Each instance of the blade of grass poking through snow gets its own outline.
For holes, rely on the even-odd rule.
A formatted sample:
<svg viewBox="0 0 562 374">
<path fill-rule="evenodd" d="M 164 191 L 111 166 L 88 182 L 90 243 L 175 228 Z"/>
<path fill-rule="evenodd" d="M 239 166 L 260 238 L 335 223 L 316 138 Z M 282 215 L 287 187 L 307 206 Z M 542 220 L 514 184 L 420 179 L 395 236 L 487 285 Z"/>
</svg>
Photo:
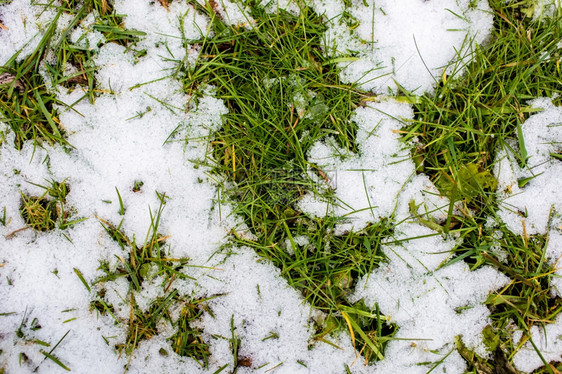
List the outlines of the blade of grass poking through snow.
<svg viewBox="0 0 562 374">
<path fill-rule="evenodd" d="M 41 350 L 40 352 L 45 356 L 63 369 L 67 371 L 71 371 L 72 370 L 65 365 L 54 355 L 45 351 Z"/>
<path fill-rule="evenodd" d="M 545 369 L 551 374 L 555 374 L 552 367 L 551 366 L 545 359 L 544 357 L 536 345 L 531 337 L 529 337 L 529 340 L 532 345 L 532 346 L 541 360 L 544 364 Z M 559 373 L 557 370 L 556 374 Z"/>
<path fill-rule="evenodd" d="M 72 371 L 68 367 L 61 362 L 53 353 L 55 350 L 66 337 L 70 332 L 70 330 L 68 330 L 52 349 L 48 352 L 41 350 L 40 352 L 46 357 L 34 370 L 35 373 L 38 370 L 40 365 L 45 361 L 45 359 L 49 359 L 62 368 L 67 371 Z"/>
<path fill-rule="evenodd" d="M 91 291 L 90 287 L 84 278 L 81 272 L 77 268 L 73 268 L 74 271 L 80 280 L 84 285 L 88 291 L 88 292 L 92 292 Z"/>
<path fill-rule="evenodd" d="M 517 135 L 519 148 L 520 158 L 520 162 L 521 166 L 525 166 L 528 156 L 527 151 L 525 146 L 525 142 L 521 127 L 521 122 L 517 120 Z"/>
<path fill-rule="evenodd" d="M 355 340 L 355 336 L 352 325 L 350 319 L 347 314 L 343 311 L 341 313 L 346 322 L 348 326 L 351 337 L 352 343 L 355 350 L 356 350 Z"/>
<path fill-rule="evenodd" d="M 123 215 L 125 214 L 125 210 L 124 206 L 123 201 L 119 192 L 116 186 L 115 188 L 118 198 L 119 203 L 119 207 L 118 214 L 122 216 Z"/>
</svg>

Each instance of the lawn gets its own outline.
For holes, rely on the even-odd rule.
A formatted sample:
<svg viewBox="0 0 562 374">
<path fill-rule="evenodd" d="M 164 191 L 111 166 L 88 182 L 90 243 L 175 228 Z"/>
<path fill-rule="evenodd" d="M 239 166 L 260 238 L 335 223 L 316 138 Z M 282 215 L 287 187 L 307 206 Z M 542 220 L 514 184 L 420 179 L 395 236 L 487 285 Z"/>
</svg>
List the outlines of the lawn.
<svg viewBox="0 0 562 374">
<path fill-rule="evenodd" d="M 277 0 L 0 0 L 0 374 L 73 372 L 80 373 L 473 373 L 477 374 L 558 373 L 562 370 L 562 132 L 562 6 L 559 0 Z"/>
</svg>

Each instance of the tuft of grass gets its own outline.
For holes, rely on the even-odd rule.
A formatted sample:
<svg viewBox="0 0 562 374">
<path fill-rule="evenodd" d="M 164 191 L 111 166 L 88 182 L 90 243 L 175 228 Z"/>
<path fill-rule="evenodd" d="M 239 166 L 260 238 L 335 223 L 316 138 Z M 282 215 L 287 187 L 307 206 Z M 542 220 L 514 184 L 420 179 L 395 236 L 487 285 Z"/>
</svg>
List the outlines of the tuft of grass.
<svg viewBox="0 0 562 374">
<path fill-rule="evenodd" d="M 8 124 L 15 135 L 15 147 L 20 150 L 26 140 L 33 140 L 36 145 L 43 141 L 52 144 L 56 143 L 65 144 L 64 133 L 59 122 L 54 104 L 61 104 L 57 99 L 55 94 L 48 90 L 39 72 L 41 62 L 49 49 L 51 39 L 54 34 L 57 22 L 63 11 L 59 11 L 51 24 L 45 32 L 36 49 L 27 57 L 20 62 L 17 60 L 21 51 L 18 52 L 7 61 L 5 66 L 0 66 L 0 75 L 5 78 L 0 81 L 0 120 Z"/>
<path fill-rule="evenodd" d="M 75 84 L 87 88 L 87 94 L 90 101 L 94 101 L 96 90 L 95 72 L 96 68 L 93 59 L 98 46 L 91 45 L 81 46 L 81 42 L 85 39 L 85 34 L 74 43 L 70 42 L 70 35 L 73 30 L 80 25 L 85 16 L 93 12 L 95 16 L 95 21 L 92 27 L 95 31 L 101 32 L 105 38 L 105 43 L 116 43 L 133 50 L 135 44 L 145 33 L 140 31 L 126 29 L 123 24 L 123 16 L 115 13 L 112 3 L 106 0 L 88 0 L 81 2 L 70 0 L 64 0 L 62 6 L 64 12 L 73 14 L 74 18 L 64 32 L 54 49 L 56 53 L 56 62 L 52 64 L 47 63 L 46 66 L 54 86 L 61 85 L 67 88 L 73 88 Z M 135 51 L 137 57 L 145 56 L 146 50 Z M 65 73 L 69 70 L 74 70 L 71 74 Z"/>
<path fill-rule="evenodd" d="M 37 231 L 48 231 L 54 229 L 56 224 L 55 222 L 57 217 L 55 203 L 52 202 L 43 197 L 37 197 L 27 196 L 21 192 L 22 201 L 20 209 L 20 212 L 26 224 L 33 229 Z"/>
<path fill-rule="evenodd" d="M 65 181 L 61 182 L 51 180 L 48 185 L 33 184 L 46 190 L 41 196 L 29 196 L 20 192 L 21 198 L 20 212 L 27 226 L 36 231 L 50 231 L 57 227 L 62 230 L 66 229 L 83 220 L 83 219 L 68 220 L 74 211 L 66 205 L 66 198 L 69 191 L 69 186 Z"/>
<path fill-rule="evenodd" d="M 179 318 L 176 323 L 177 328 L 177 332 L 169 338 L 174 352 L 181 356 L 189 357 L 197 361 L 204 367 L 208 365 L 207 361 L 210 354 L 210 350 L 209 345 L 204 342 L 201 336 L 201 331 L 191 327 L 191 322 L 200 317 L 204 309 L 205 305 L 200 303 L 204 300 L 193 300 L 185 303 L 181 310 Z"/>
<path fill-rule="evenodd" d="M 102 314 L 109 314 L 115 321 L 127 327 L 127 337 L 124 343 L 115 346 L 120 353 L 131 355 L 141 341 L 149 339 L 158 334 L 158 325 L 164 321 L 176 327 L 177 331 L 169 340 L 173 351 L 180 355 L 193 358 L 203 367 L 207 367 L 210 353 L 209 346 L 201 339 L 201 331 L 190 327 L 190 323 L 201 316 L 204 311 L 210 312 L 205 305 L 207 299 L 193 300 L 180 295 L 173 285 L 175 279 L 193 279 L 183 273 L 182 269 L 188 266 L 189 259 L 170 258 L 165 244 L 166 237 L 157 232 L 167 198 L 165 194 L 158 194 L 160 205 L 156 214 L 150 213 L 151 226 L 142 245 L 138 245 L 135 238 L 131 239 L 121 230 L 123 219 L 117 227 L 102 219 L 99 220 L 109 236 L 118 243 L 125 254 L 117 257 L 117 266 L 112 266 L 107 262 L 101 262 L 99 268 L 104 274 L 92 283 L 92 288 L 96 287 L 96 298 L 90 306 Z M 130 309 L 129 318 L 121 321 L 115 314 L 114 307 L 106 300 L 106 286 L 119 278 L 125 278 L 130 285 L 127 295 L 121 295 Z M 147 310 L 142 310 L 134 296 L 143 289 L 143 283 L 150 281 L 156 277 L 162 277 L 161 283 L 153 287 L 162 287 L 164 296 L 154 298 Z M 179 318 L 173 318 L 171 311 L 172 307 L 181 307 Z M 78 270 L 79 279 L 83 280 Z"/>
</svg>

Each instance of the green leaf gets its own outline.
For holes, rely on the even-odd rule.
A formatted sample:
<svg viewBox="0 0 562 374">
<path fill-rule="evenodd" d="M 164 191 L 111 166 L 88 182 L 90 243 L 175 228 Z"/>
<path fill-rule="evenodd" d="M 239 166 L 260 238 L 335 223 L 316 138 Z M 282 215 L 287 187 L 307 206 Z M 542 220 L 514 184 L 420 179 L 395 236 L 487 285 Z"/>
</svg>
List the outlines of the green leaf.
<svg viewBox="0 0 562 374">
<path fill-rule="evenodd" d="M 443 195 L 449 197 L 453 202 L 464 198 L 469 201 L 473 198 L 482 194 L 485 189 L 493 191 L 497 188 L 497 180 L 490 171 L 486 170 L 480 171 L 477 165 L 473 163 L 469 163 L 460 166 L 458 173 L 454 182 L 448 177 L 444 176 L 437 181 L 437 186 Z"/>
<path fill-rule="evenodd" d="M 72 370 L 65 365 L 55 356 L 49 353 L 42 350 L 41 349 L 41 353 L 58 365 L 62 368 L 67 371 L 71 371 Z"/>
</svg>

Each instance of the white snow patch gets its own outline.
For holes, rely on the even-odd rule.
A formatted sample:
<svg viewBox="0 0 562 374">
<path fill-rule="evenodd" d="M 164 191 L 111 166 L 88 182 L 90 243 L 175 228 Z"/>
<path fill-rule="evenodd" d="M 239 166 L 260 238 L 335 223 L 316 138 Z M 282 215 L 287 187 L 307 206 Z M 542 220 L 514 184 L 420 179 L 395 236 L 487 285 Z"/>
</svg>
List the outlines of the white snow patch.
<svg viewBox="0 0 562 374">
<path fill-rule="evenodd" d="M 459 67 L 468 61 L 474 43 L 481 44 L 489 37 L 493 26 L 493 16 L 487 1 L 447 0 L 369 1 L 353 0 L 351 6 L 346 7 L 342 1 L 332 0 L 318 0 L 313 3 L 315 11 L 326 16 L 328 29 L 326 35 L 326 52 L 331 55 L 349 55 L 349 59 L 338 64 L 342 69 L 342 80 L 359 84 L 362 89 L 382 94 L 396 93 L 400 86 L 416 94 L 431 93 L 445 71 L 449 74 L 458 73 Z"/>
<path fill-rule="evenodd" d="M 512 148 L 519 151 L 514 143 L 498 152 L 494 173 L 498 181 L 497 194 L 501 201 L 498 215 L 512 232 L 521 235 L 525 230 L 527 234 L 544 233 L 548 231 L 549 218 L 553 212 L 562 213 L 562 193 L 559 187 L 559 181 L 562 174 L 562 162 L 551 155 L 561 152 L 562 130 L 562 109 L 553 105 L 548 98 L 535 99 L 530 103 L 532 107 L 545 109 L 543 111 L 533 115 L 523 123 L 521 127 L 523 139 L 528 157 L 526 167 L 520 167 Z M 520 188 L 517 181 L 531 179 L 527 184 Z"/>
<path fill-rule="evenodd" d="M 382 314 L 388 316 L 390 322 L 397 324 L 399 329 L 395 337 L 404 340 L 391 340 L 385 354 L 385 359 L 375 366 L 381 373 L 394 372 L 426 372 L 438 361 L 444 358 L 444 362 L 439 367 L 440 371 L 459 373 L 465 371 L 465 363 L 455 349 L 455 338 L 460 335 L 465 345 L 481 356 L 489 356 L 483 343 L 481 332 L 490 323 L 488 310 L 483 304 L 487 297 L 488 293 L 503 286 L 508 282 L 508 278 L 491 267 L 484 267 L 472 272 L 464 262 L 458 262 L 449 266 L 438 268 L 450 255 L 450 251 L 456 244 L 454 240 L 444 240 L 431 229 L 415 224 L 399 226 L 404 231 L 393 239 L 398 243 L 383 246 L 383 250 L 388 259 L 388 263 L 381 266 L 359 282 L 352 300 L 364 299 L 367 306 L 378 305 Z"/>
<path fill-rule="evenodd" d="M 0 28 L 0 60 L 0 66 L 5 65 L 15 52 L 21 50 L 17 60 L 21 61 L 35 50 L 44 33 L 49 26 L 56 13 L 54 9 L 47 7 L 33 5 L 31 1 L 13 1 L 8 4 L 0 6 L 0 21 L 6 28 Z"/>
<path fill-rule="evenodd" d="M 409 105 L 389 100 L 356 110 L 354 119 L 358 126 L 357 139 L 359 154 L 355 155 L 339 148 L 331 138 L 316 143 L 309 152 L 309 161 L 317 165 L 324 174 L 331 177 L 331 183 L 335 188 L 335 197 L 337 202 L 333 205 L 319 201 L 311 194 L 299 203 L 300 208 L 306 213 L 323 216 L 328 212 L 332 215 L 346 217 L 347 222 L 339 225 L 339 230 L 361 229 L 369 222 L 375 222 L 391 216 L 396 208 L 397 195 L 415 172 L 415 165 L 411 159 L 408 147 L 401 143 L 399 134 L 395 132 L 405 126 L 405 121 L 412 118 L 412 111 Z"/>
<path fill-rule="evenodd" d="M 543 357 L 547 362 L 558 361 L 562 361 L 562 317 L 560 314 L 553 324 L 549 324 L 542 326 L 533 326 L 531 329 L 531 338 Z M 519 370 L 529 373 L 545 364 L 543 362 L 529 340 L 519 350 L 515 355 L 513 359 L 514 366 Z M 515 345 L 519 343 L 519 340 L 514 340 Z M 518 334 L 519 338 L 524 334 Z"/>
</svg>

